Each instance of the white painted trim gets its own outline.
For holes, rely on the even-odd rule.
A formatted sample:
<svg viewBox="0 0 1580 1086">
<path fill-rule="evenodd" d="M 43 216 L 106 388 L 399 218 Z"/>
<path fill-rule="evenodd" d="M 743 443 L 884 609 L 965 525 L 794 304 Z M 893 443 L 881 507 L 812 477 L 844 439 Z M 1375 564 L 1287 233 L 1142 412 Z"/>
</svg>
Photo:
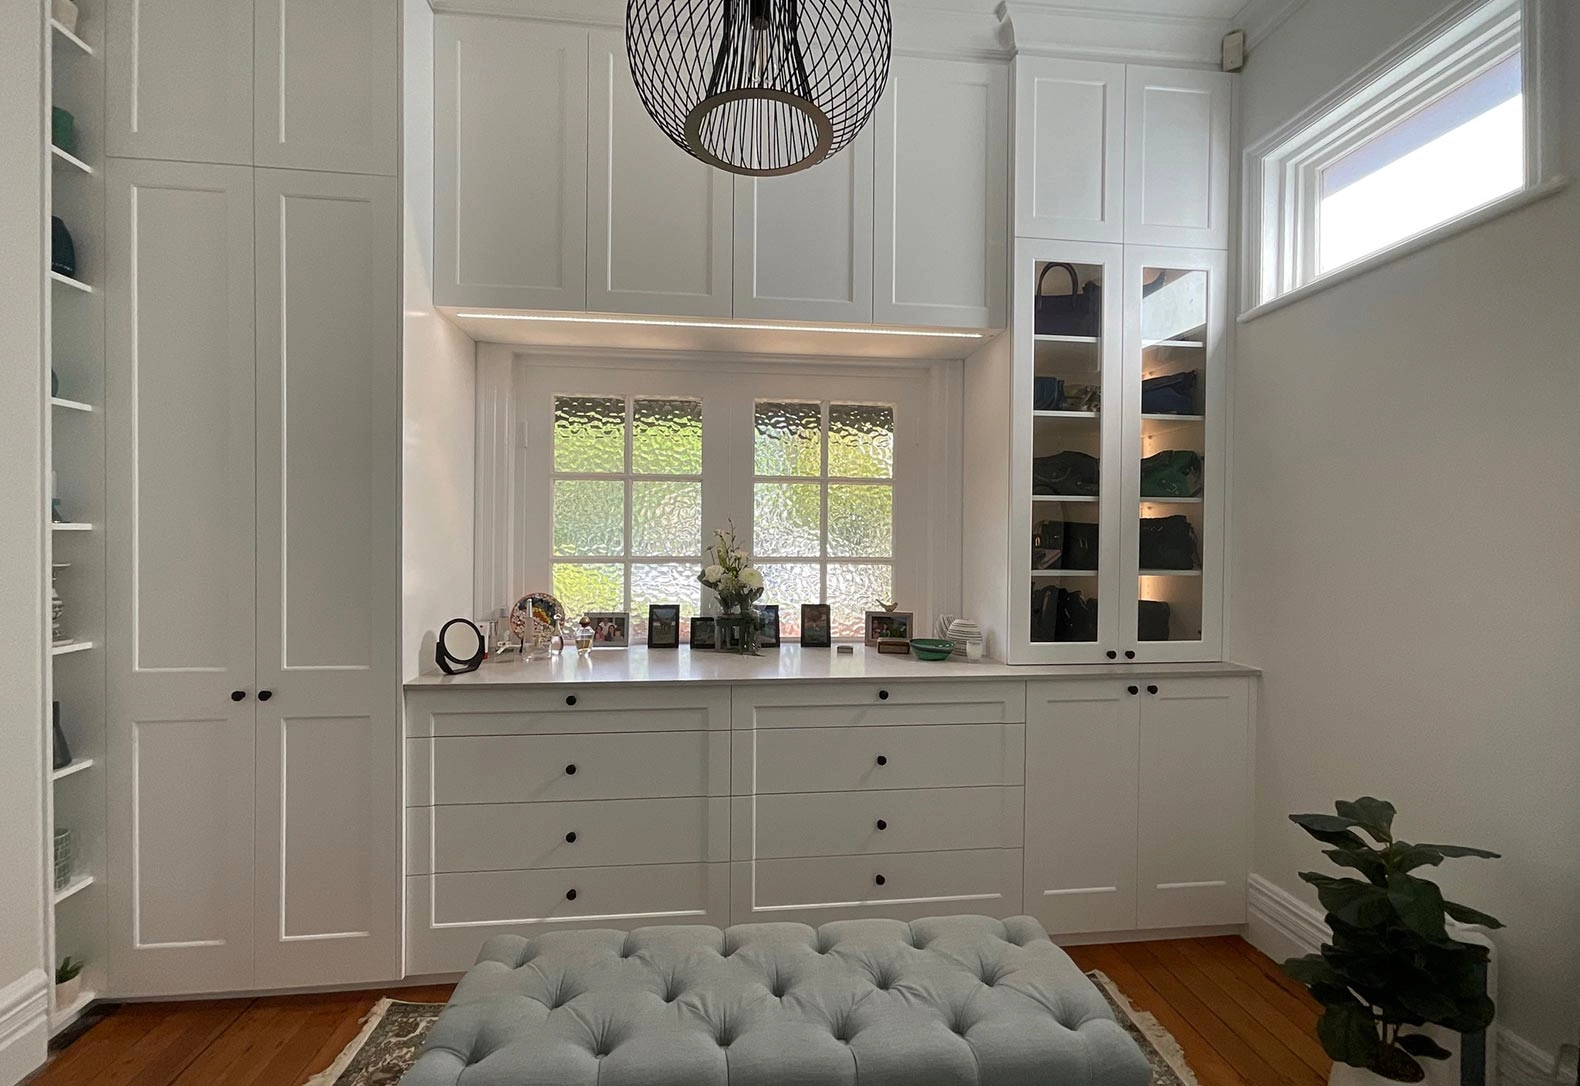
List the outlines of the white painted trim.
<svg viewBox="0 0 1580 1086">
<path fill-rule="evenodd" d="M 41 969 L 33 969 L 0 990 L 0 1083 L 18 1082 L 45 1061 L 49 1033 L 48 1014 L 48 975 Z"/>
<path fill-rule="evenodd" d="M 1247 37 L 1247 50 L 1253 49 L 1278 29 L 1305 4 L 1306 0 L 1249 0 L 1232 19 L 1236 27 L 1245 30 Z"/>
<path fill-rule="evenodd" d="M 1221 70 L 1221 38 L 1233 28 L 1232 20 L 1202 16 L 1077 7 L 1032 0 L 1003 0 L 999 8 L 1000 19 L 1007 25 L 1014 54 L 1068 57 Z"/>
</svg>

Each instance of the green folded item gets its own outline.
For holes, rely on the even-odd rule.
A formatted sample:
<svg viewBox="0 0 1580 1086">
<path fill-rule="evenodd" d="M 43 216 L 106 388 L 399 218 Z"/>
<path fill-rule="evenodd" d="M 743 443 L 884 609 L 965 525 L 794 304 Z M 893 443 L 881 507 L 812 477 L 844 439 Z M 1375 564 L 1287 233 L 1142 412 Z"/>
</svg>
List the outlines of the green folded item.
<svg viewBox="0 0 1580 1086">
<path fill-rule="evenodd" d="M 59 107 L 52 107 L 52 141 L 55 146 L 68 153 L 75 154 L 77 146 L 74 119 L 71 113 Z"/>
<path fill-rule="evenodd" d="M 1168 450 L 1144 459 L 1141 463 L 1140 496 L 1144 498 L 1198 498 L 1203 494 L 1202 459 L 1196 452 L 1187 450 Z"/>
</svg>

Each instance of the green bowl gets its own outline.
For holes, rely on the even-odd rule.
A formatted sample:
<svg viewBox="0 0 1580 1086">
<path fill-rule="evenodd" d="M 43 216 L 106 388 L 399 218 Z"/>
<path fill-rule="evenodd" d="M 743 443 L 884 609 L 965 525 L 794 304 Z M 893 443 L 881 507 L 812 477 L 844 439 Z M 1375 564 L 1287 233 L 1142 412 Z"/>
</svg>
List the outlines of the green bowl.
<svg viewBox="0 0 1580 1086">
<path fill-rule="evenodd" d="M 941 661 L 949 659 L 955 647 L 955 641 L 940 639 L 923 638 L 910 641 L 911 650 L 918 659 L 925 661 Z"/>
</svg>

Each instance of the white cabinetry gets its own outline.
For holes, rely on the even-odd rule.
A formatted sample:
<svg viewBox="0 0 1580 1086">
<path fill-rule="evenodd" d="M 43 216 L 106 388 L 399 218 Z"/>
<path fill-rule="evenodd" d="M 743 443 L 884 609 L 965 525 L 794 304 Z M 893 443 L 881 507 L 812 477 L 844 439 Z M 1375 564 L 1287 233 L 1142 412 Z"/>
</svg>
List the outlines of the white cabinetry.
<svg viewBox="0 0 1580 1086">
<path fill-rule="evenodd" d="M 733 275 L 733 176 L 689 156 L 669 140 L 644 110 L 632 80 L 622 35 L 597 31 L 592 35 L 590 56 L 588 308 L 595 311 L 724 318 L 732 315 Z"/>
<path fill-rule="evenodd" d="M 1007 143 L 1008 73 L 1003 65 L 897 57 L 892 68 L 889 85 L 872 124 L 876 134 L 876 240 L 874 318 L 879 324 L 1001 327 L 1005 322 L 1005 284 L 1008 235 Z"/>
<path fill-rule="evenodd" d="M 440 304 L 543 310 L 583 310 L 587 299 L 587 148 L 589 37 L 587 31 L 569 27 L 471 16 L 443 15 L 436 18 L 435 95 L 435 300 Z"/>
<path fill-rule="evenodd" d="M 1224 249 L 1228 246 L 1229 223 L 1231 76 L 1209 71 L 1132 66 L 1127 71 L 1125 146 L 1125 241 L 1131 243 Z"/>
</svg>

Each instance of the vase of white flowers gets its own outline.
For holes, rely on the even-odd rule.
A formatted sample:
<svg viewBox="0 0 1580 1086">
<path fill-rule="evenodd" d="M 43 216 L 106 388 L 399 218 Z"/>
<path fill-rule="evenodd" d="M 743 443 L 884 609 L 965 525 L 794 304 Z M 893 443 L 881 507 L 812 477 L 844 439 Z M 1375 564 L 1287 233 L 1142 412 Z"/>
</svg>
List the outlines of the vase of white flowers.
<svg viewBox="0 0 1580 1086">
<path fill-rule="evenodd" d="M 721 616 L 718 626 L 718 643 L 720 648 L 730 648 L 741 653 L 757 654 L 758 618 L 753 604 L 763 595 L 764 581 L 760 571 L 752 566 L 750 557 L 740 545 L 732 524 L 725 529 L 715 531 L 713 545 L 707 549 L 708 563 L 698 575 L 699 582 L 714 591 L 719 601 Z"/>
</svg>

